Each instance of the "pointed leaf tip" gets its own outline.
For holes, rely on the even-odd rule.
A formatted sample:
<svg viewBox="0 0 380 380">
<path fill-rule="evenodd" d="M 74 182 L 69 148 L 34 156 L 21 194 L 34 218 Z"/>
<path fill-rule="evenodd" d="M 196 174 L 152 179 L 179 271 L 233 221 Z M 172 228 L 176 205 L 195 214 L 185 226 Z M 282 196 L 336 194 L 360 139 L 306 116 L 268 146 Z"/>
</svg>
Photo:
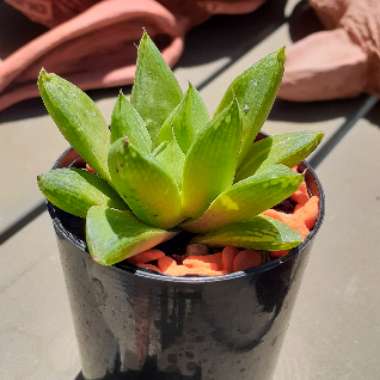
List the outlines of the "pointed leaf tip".
<svg viewBox="0 0 380 380">
<path fill-rule="evenodd" d="M 216 111 L 217 114 L 227 107 L 233 98 L 236 97 L 239 103 L 242 113 L 243 129 L 242 144 L 239 156 L 239 163 L 243 162 L 246 156 L 249 148 L 266 119 L 273 105 L 282 77 L 284 70 L 284 61 L 285 57 L 284 49 L 279 49 L 260 60 L 234 79 L 224 95 Z"/>
<path fill-rule="evenodd" d="M 198 134 L 206 125 L 209 119 L 207 108 L 197 89 L 190 84 L 184 96 L 178 106 L 175 108 L 164 122 L 160 130 L 158 140 L 159 142 L 175 140 L 178 144 L 183 152 L 186 153 Z"/>
<path fill-rule="evenodd" d="M 46 68 L 42 67 L 39 73 L 38 77 L 38 81 L 42 80 L 47 77 L 48 73 L 45 69 Z"/>
<path fill-rule="evenodd" d="M 147 33 L 144 33 L 139 43 L 137 58 L 135 79 L 131 96 L 131 103 L 136 109 L 145 121 L 153 142 L 156 146 L 159 129 L 164 121 L 179 103 L 182 97 L 182 91 L 172 71 L 163 58 L 159 50 Z"/>
<path fill-rule="evenodd" d="M 144 152 L 150 152 L 152 146 L 152 142 L 144 121 L 137 111 L 129 101 L 125 95 L 120 91 L 112 113 L 111 122 L 111 142 L 114 142 L 122 137 L 126 138 L 139 149 Z"/>
</svg>

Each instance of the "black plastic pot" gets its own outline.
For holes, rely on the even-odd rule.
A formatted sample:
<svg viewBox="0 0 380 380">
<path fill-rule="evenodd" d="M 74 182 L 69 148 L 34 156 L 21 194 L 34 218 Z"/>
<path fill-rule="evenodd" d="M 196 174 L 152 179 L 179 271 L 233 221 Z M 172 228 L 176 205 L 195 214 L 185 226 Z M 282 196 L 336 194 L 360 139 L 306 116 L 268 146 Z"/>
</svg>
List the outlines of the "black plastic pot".
<svg viewBox="0 0 380 380">
<path fill-rule="evenodd" d="M 320 196 L 320 216 L 313 230 L 304 243 L 285 257 L 267 263 L 258 268 L 219 277 L 168 277 L 129 267 L 106 267 L 96 264 L 88 255 L 83 237 L 83 221 L 48 205 L 58 239 L 58 244 L 71 305 L 75 328 L 80 350 L 83 377 L 87 379 L 212 380 L 263 380 L 270 379 L 287 326 L 292 308 L 314 237 L 321 224 L 324 212 L 324 194 L 315 174 L 306 163 L 306 179 L 310 191 Z M 70 149 L 56 163 L 56 167 L 66 166 L 78 156 Z"/>
</svg>

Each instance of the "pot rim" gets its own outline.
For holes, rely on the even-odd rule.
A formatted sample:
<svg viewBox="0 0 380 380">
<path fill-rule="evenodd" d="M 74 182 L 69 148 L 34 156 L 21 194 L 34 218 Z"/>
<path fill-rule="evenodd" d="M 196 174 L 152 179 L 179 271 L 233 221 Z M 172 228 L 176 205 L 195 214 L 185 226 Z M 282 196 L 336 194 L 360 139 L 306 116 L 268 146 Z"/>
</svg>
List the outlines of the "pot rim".
<svg viewBox="0 0 380 380">
<path fill-rule="evenodd" d="M 263 273 L 280 266 L 303 252 L 306 247 L 310 244 L 322 225 L 325 213 L 325 195 L 321 184 L 318 177 L 313 169 L 307 161 L 302 161 L 303 164 L 315 183 L 319 199 L 319 214 L 315 225 L 306 238 L 298 247 L 291 249 L 287 255 L 270 261 L 254 268 L 243 271 L 239 271 L 224 275 L 216 276 L 185 276 L 167 276 L 160 274 L 143 270 L 130 265 L 121 267 L 119 264 L 101 267 L 118 272 L 120 274 L 128 273 L 147 280 L 178 284 L 177 283 L 194 285 L 198 284 L 213 283 L 224 281 L 239 280 Z M 88 258 L 92 260 L 87 250 L 87 243 L 74 235 L 63 226 L 59 218 L 54 214 L 55 206 L 46 201 L 49 214 L 52 220 L 55 230 L 60 232 L 62 236 L 77 248 L 84 254 L 88 255 Z M 62 153 L 54 164 L 53 169 L 65 166 L 79 156 L 72 148 L 68 148 Z M 94 265 L 102 265 L 97 263 L 94 261 Z"/>
</svg>

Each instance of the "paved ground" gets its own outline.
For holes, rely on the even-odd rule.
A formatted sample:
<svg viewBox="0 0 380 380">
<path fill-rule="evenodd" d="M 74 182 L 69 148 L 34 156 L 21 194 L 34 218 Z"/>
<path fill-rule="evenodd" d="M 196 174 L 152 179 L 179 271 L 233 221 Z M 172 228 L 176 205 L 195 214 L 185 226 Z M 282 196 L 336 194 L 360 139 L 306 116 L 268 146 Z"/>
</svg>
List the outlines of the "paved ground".
<svg viewBox="0 0 380 380">
<path fill-rule="evenodd" d="M 380 378 L 378 361 L 380 341 L 380 294 L 378 290 L 380 231 L 380 107 L 375 98 L 363 96 L 358 99 L 312 104 L 277 103 L 263 130 L 273 132 L 311 129 L 325 131 L 324 143 L 312 159 L 325 188 L 327 199 L 326 220 L 315 244 L 312 257 L 309 262 L 274 378 L 280 380 L 375 380 Z M 41 198 L 34 180 L 38 173 L 47 169 L 66 145 L 42 109 L 39 101 L 32 100 L 0 113 L 0 167 L 2 175 L 0 198 L 0 380 L 74 380 L 80 369 L 77 350 L 54 237 L 46 212 L 40 213 Z M 189 79 L 200 89 L 211 109 L 217 104 L 219 96 L 234 76 L 264 54 L 290 42 L 289 25 L 294 27 L 292 14 L 297 1 L 290 1 L 282 8 L 283 1 L 272 1 L 256 14 L 236 17 L 218 17 L 193 31 L 188 37 L 186 53 L 177 66 L 176 73 L 184 85 Z M 0 4 L 0 60 L 28 38 L 41 32 L 42 28 L 29 24 L 4 4 Z M 117 90 L 92 92 L 102 110 L 109 116 Z"/>
</svg>

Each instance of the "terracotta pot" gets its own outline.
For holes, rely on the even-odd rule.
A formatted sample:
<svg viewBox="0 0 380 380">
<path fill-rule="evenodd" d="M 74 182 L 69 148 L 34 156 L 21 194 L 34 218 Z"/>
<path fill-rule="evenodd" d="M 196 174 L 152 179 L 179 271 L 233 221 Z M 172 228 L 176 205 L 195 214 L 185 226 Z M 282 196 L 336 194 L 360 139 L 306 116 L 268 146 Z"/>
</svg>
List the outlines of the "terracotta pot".
<svg viewBox="0 0 380 380">
<path fill-rule="evenodd" d="M 311 192 L 320 196 L 320 215 L 313 230 L 302 244 L 284 257 L 267 263 L 258 268 L 219 277 L 168 277 L 127 266 L 104 267 L 93 261 L 87 252 L 83 234 L 84 221 L 60 210 L 49 204 L 48 208 L 56 233 L 80 351 L 83 377 L 89 380 L 97 379 L 214 380 L 270 380 L 288 323 L 290 315 L 314 238 L 322 222 L 324 211 L 324 194 L 316 175 L 308 165 L 304 164 L 306 168 L 306 181 Z M 68 166 L 77 156 L 72 150 L 67 150 L 58 161 L 54 167 Z"/>
</svg>

